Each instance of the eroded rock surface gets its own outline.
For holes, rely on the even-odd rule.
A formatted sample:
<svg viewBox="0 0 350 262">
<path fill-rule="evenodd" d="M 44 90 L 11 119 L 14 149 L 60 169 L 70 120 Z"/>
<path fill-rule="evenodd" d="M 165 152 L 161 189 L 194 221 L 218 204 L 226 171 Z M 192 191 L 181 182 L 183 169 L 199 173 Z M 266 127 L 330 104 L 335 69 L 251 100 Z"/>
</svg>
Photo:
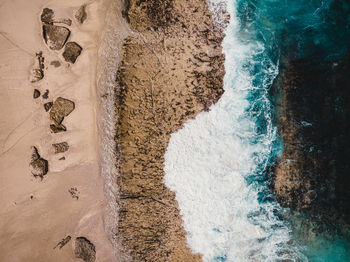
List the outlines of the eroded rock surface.
<svg viewBox="0 0 350 262">
<path fill-rule="evenodd" d="M 52 25 L 48 24 L 44 24 L 43 27 L 43 35 L 45 42 L 51 50 L 58 50 L 62 49 L 68 38 L 70 34 L 70 30 L 68 28 L 61 26 Z"/>
<path fill-rule="evenodd" d="M 30 73 L 30 80 L 32 83 L 40 81 L 44 76 L 44 57 L 42 56 L 42 52 L 38 52 L 40 53 L 36 53 L 36 56 L 35 61 Z"/>
<path fill-rule="evenodd" d="M 118 122 L 116 128 L 118 183 L 120 195 L 118 203 L 120 209 L 116 236 L 123 255 L 130 257 L 124 261 L 187 261 L 201 261 L 201 255 L 192 253 L 186 242 L 186 237 L 174 192 L 170 191 L 163 183 L 164 169 L 164 156 L 171 134 L 183 126 L 185 122 L 204 110 L 209 110 L 210 105 L 218 101 L 223 93 L 224 61 L 221 44 L 223 32 L 215 26 L 205 1 L 190 0 L 186 1 L 142 1 L 130 0 L 123 14 L 130 24 L 135 33 L 124 40 L 122 49 L 123 57 L 118 70 L 117 77 L 118 88 L 116 105 Z"/>
<path fill-rule="evenodd" d="M 50 128 L 53 133 L 58 133 L 67 131 L 67 130 L 65 126 L 61 124 L 59 125 L 52 124 L 51 123 Z"/>
<path fill-rule="evenodd" d="M 41 15 L 41 20 L 42 22 L 47 24 L 51 24 L 53 23 L 54 11 L 52 9 L 48 8 L 44 8 Z"/>
<path fill-rule="evenodd" d="M 94 262 L 96 259 L 96 252 L 94 244 L 91 243 L 87 238 L 83 237 L 78 237 L 77 239 L 76 237 L 74 253 L 76 257 L 81 259 L 86 262 Z"/>
<path fill-rule="evenodd" d="M 68 143 L 66 142 L 62 142 L 60 143 L 56 143 L 51 145 L 53 146 L 55 150 L 55 154 L 62 153 L 68 151 L 69 147 Z"/>
<path fill-rule="evenodd" d="M 78 22 L 78 23 L 83 24 L 87 17 L 86 9 L 86 5 L 83 5 L 76 11 L 75 16 L 75 17 Z"/>
<path fill-rule="evenodd" d="M 65 117 L 69 115 L 75 108 L 75 105 L 73 101 L 60 97 L 59 97 L 54 102 L 50 111 L 50 116 L 51 120 L 55 123 L 56 126 L 59 126 L 62 122 L 64 118 Z"/>
<path fill-rule="evenodd" d="M 37 148 L 33 146 L 32 149 L 32 155 L 30 165 L 31 169 L 31 173 L 32 173 L 34 177 L 39 177 L 42 179 L 47 174 L 48 170 L 48 161 L 42 158 L 39 154 Z"/>
<path fill-rule="evenodd" d="M 44 104 L 44 108 L 47 113 L 51 108 L 53 104 L 53 102 L 48 102 Z"/>
<path fill-rule="evenodd" d="M 65 46 L 65 48 L 63 54 L 62 54 L 66 62 L 70 62 L 70 63 L 74 64 L 76 60 L 81 53 L 82 51 L 82 47 L 75 42 L 68 42 Z"/>
</svg>

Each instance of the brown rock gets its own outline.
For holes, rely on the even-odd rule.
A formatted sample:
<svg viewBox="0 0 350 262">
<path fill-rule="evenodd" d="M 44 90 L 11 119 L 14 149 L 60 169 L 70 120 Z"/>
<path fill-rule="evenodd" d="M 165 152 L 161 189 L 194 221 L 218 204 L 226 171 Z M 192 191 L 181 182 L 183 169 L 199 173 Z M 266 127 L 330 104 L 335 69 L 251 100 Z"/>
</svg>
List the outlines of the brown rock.
<svg viewBox="0 0 350 262">
<path fill-rule="evenodd" d="M 68 28 L 61 26 L 57 26 L 48 24 L 44 24 L 43 27 L 43 35 L 45 42 L 51 50 L 58 50 L 62 49 L 68 38 L 70 34 L 70 30 Z"/>
<path fill-rule="evenodd" d="M 66 61 L 71 63 L 74 64 L 76 60 L 81 53 L 82 51 L 82 47 L 75 42 L 68 42 L 65 47 L 63 54 L 62 54 L 65 60 Z"/>
<path fill-rule="evenodd" d="M 47 88 L 45 92 L 42 96 L 43 99 L 48 99 L 49 91 Z"/>
<path fill-rule="evenodd" d="M 67 130 L 65 126 L 61 124 L 57 126 L 53 124 L 52 125 L 51 123 L 50 128 L 53 133 L 57 133 L 64 132 Z"/>
<path fill-rule="evenodd" d="M 50 116 L 51 120 L 53 120 L 57 127 L 58 126 L 62 123 L 62 122 L 65 116 L 66 117 L 67 116 L 74 110 L 75 106 L 74 102 L 64 98 L 60 97 L 58 98 L 57 98 L 55 102 L 54 102 L 50 112 Z"/>
<path fill-rule="evenodd" d="M 41 93 L 40 92 L 38 89 L 34 89 L 33 96 L 34 100 L 35 99 L 39 98 Z"/>
<path fill-rule="evenodd" d="M 52 9 L 46 8 L 44 8 L 41 15 L 41 21 L 44 23 L 48 24 L 52 24 L 53 22 L 54 13 Z"/>
<path fill-rule="evenodd" d="M 32 83 L 40 81 L 44 76 L 44 57 L 42 56 L 42 52 L 38 52 L 40 53 L 36 53 L 36 56 L 33 68 L 31 69 L 30 76 L 30 80 Z"/>
<path fill-rule="evenodd" d="M 48 112 L 52 106 L 53 104 L 53 102 L 47 102 L 49 103 L 45 103 L 44 106 L 46 112 Z"/>
<path fill-rule="evenodd" d="M 86 20 L 87 16 L 86 9 L 86 5 L 83 5 L 76 11 L 75 16 L 76 20 L 81 24 Z"/>
<path fill-rule="evenodd" d="M 58 61 L 57 60 L 53 61 L 49 64 L 52 65 L 57 68 L 58 67 L 62 64 Z"/>
<path fill-rule="evenodd" d="M 36 147 L 33 146 L 32 149 L 32 159 L 30 163 L 31 171 L 31 173 L 35 176 L 33 177 L 38 177 L 38 176 L 42 179 L 47 174 L 48 170 L 48 161 L 40 157 L 40 156 Z"/>
<path fill-rule="evenodd" d="M 96 259 L 96 253 L 94 244 L 91 243 L 87 238 L 83 237 L 78 237 L 77 239 L 76 237 L 74 253 L 76 258 L 79 258 L 86 262 L 94 262 Z"/>
<path fill-rule="evenodd" d="M 52 144 L 52 146 L 53 146 L 55 150 L 55 154 L 66 152 L 69 148 L 69 146 L 67 142 L 63 142 L 59 143 Z"/>
<path fill-rule="evenodd" d="M 55 249 L 58 245 L 59 249 L 60 249 L 64 247 L 71 239 L 71 236 L 68 235 L 68 236 L 62 239 L 54 248 Z"/>
</svg>

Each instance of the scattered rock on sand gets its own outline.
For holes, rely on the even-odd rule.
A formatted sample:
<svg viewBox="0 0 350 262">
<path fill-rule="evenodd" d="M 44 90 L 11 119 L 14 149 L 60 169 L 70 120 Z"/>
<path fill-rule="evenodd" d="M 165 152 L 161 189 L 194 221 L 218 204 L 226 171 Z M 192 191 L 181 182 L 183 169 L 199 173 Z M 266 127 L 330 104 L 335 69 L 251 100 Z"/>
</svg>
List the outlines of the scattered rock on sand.
<svg viewBox="0 0 350 262">
<path fill-rule="evenodd" d="M 87 16 L 86 9 L 86 5 L 83 5 L 76 11 L 75 16 L 76 20 L 81 24 L 86 20 Z"/>
<path fill-rule="evenodd" d="M 50 127 L 50 128 L 53 133 L 57 133 L 64 132 L 67 130 L 65 126 L 61 124 L 56 126 L 55 124 L 51 124 Z"/>
<path fill-rule="evenodd" d="M 38 177 L 38 176 L 42 179 L 47 174 L 48 170 L 48 161 L 40 157 L 40 156 L 36 147 L 33 146 L 32 149 L 32 159 L 30 163 L 31 171 L 31 173 L 35 176 L 33 177 Z"/>
<path fill-rule="evenodd" d="M 75 243 L 75 248 L 74 253 L 76 257 L 77 258 L 81 258 L 83 261 L 88 262 L 94 262 L 96 258 L 96 254 L 95 247 L 87 238 L 83 237 L 77 237 Z"/>
<path fill-rule="evenodd" d="M 59 249 L 60 249 L 64 247 L 71 239 L 71 236 L 68 235 L 68 236 L 62 239 L 53 249 L 55 249 L 58 245 Z"/>
<path fill-rule="evenodd" d="M 52 144 L 52 146 L 53 146 L 55 150 L 55 154 L 66 152 L 69 148 L 69 146 L 67 142 L 63 142 L 59 143 Z"/>
<path fill-rule="evenodd" d="M 48 112 L 52 106 L 53 104 L 53 102 L 48 102 L 44 104 L 45 111 Z"/>
<path fill-rule="evenodd" d="M 58 50 L 62 49 L 68 38 L 70 34 L 70 30 L 68 28 L 61 26 L 57 26 L 48 24 L 44 24 L 43 27 L 43 35 L 45 42 L 51 50 Z"/>
<path fill-rule="evenodd" d="M 42 99 L 48 99 L 49 91 L 47 88 L 46 90 L 42 97 L 44 98 Z"/>
<path fill-rule="evenodd" d="M 61 161 L 67 159 L 64 157 L 62 157 L 58 159 Z"/>
<path fill-rule="evenodd" d="M 72 197 L 73 199 L 74 197 L 77 201 L 79 198 L 79 192 L 77 188 L 75 187 L 73 187 L 68 190 L 68 191 Z"/>
<path fill-rule="evenodd" d="M 60 66 L 62 64 L 58 61 L 57 60 L 53 61 L 49 64 L 52 65 L 56 68 Z"/>
<path fill-rule="evenodd" d="M 53 23 L 54 11 L 52 9 L 48 8 L 44 8 L 42 13 L 41 16 L 41 20 L 42 22 L 47 24 L 51 24 Z"/>
<path fill-rule="evenodd" d="M 74 64 L 77 58 L 81 53 L 82 51 L 82 47 L 75 42 L 68 42 L 65 47 L 63 54 L 62 54 L 65 60 L 66 61 L 71 63 Z"/>
<path fill-rule="evenodd" d="M 35 99 L 39 98 L 41 93 L 40 92 L 38 89 L 34 89 L 33 96 L 34 100 Z"/>
<path fill-rule="evenodd" d="M 30 75 L 30 80 L 32 83 L 40 81 L 44 76 L 44 56 L 43 58 L 42 53 L 41 51 L 38 53 L 36 53 L 36 56 L 33 68 L 32 69 Z"/>
<path fill-rule="evenodd" d="M 69 115 L 75 108 L 75 105 L 73 101 L 60 97 L 58 98 L 57 98 L 55 102 L 54 102 L 50 112 L 50 116 L 51 120 L 53 120 L 57 127 L 58 126 L 62 123 L 62 122 L 64 118 L 65 117 Z"/>
</svg>

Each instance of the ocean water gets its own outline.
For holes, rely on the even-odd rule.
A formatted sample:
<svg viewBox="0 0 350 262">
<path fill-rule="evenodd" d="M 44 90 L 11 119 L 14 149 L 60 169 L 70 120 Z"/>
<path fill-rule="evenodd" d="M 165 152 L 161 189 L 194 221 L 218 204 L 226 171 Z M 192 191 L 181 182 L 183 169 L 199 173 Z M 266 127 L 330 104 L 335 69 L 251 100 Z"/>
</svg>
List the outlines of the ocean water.
<svg viewBox="0 0 350 262">
<path fill-rule="evenodd" d="M 320 53 L 325 60 L 344 55 L 349 45 L 350 4 L 345 1 L 267 0 L 213 0 L 209 2 L 214 13 L 215 6 L 224 4 L 230 16 L 223 43 L 226 73 L 224 81 L 224 96 L 206 112 L 202 112 L 194 119 L 187 122 L 183 128 L 172 134 L 165 158 L 165 184 L 176 193 L 183 218 L 188 242 L 193 251 L 202 253 L 205 261 L 350 261 L 348 239 L 329 232 L 325 235 L 314 236 L 302 231 L 300 226 L 308 220 L 300 216 L 288 216 L 289 210 L 279 206 L 269 189 L 270 178 L 269 168 L 282 153 L 283 143 L 278 135 L 278 127 L 274 119 L 275 111 L 269 91 L 279 71 L 280 58 L 289 56 L 307 58 Z"/>
</svg>

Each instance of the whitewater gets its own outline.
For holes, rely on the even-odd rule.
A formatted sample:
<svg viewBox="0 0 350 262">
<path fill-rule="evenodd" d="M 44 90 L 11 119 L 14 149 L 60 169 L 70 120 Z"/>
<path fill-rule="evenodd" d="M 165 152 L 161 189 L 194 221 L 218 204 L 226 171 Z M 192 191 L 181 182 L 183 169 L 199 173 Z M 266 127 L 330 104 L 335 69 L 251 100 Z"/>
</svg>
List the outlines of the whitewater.
<svg viewBox="0 0 350 262">
<path fill-rule="evenodd" d="M 172 135 L 165 157 L 165 183 L 176 195 L 183 219 L 189 245 L 193 251 L 203 254 L 204 261 L 280 261 L 286 259 L 290 261 L 308 261 L 302 254 L 301 249 L 292 239 L 290 226 L 278 217 L 284 212 L 268 191 L 269 178 L 266 170 L 280 150 L 277 131 L 272 118 L 272 107 L 269 95 L 269 89 L 278 73 L 278 65 L 269 58 L 263 42 L 257 40 L 241 27 L 237 12 L 237 2 L 232 0 L 225 1 L 211 1 L 211 7 L 224 2 L 230 15 L 230 21 L 225 30 L 225 38 L 223 42 L 223 51 L 225 55 L 225 66 L 224 93 L 221 99 L 206 112 L 202 112 L 194 119 L 187 122 L 182 129 Z"/>
</svg>

